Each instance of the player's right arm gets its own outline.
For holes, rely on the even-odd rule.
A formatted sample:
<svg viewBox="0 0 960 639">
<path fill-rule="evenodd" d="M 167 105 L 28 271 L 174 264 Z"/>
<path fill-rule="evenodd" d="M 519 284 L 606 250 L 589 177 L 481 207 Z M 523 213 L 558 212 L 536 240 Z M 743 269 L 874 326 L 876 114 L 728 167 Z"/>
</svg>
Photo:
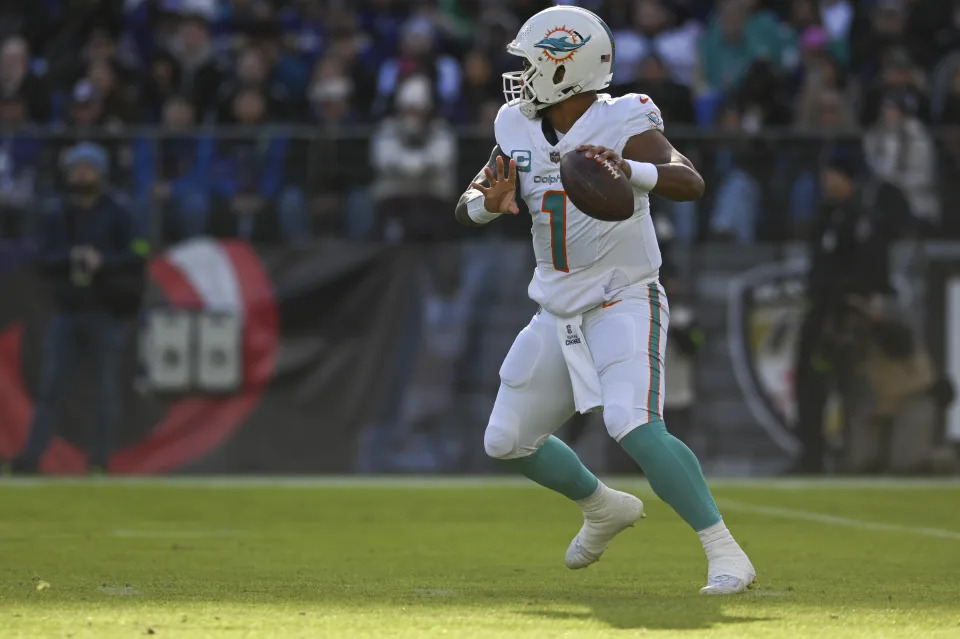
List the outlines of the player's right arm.
<svg viewBox="0 0 960 639">
<path fill-rule="evenodd" d="M 505 175 L 504 155 L 499 145 L 495 145 L 487 164 L 476 176 L 470 186 L 460 198 L 455 211 L 456 220 L 465 226 L 476 227 L 482 226 L 502 214 L 518 214 L 519 210 L 516 199 L 517 174 L 515 160 L 509 159 Z"/>
<path fill-rule="evenodd" d="M 704 181 L 690 160 L 677 151 L 663 134 L 664 126 L 659 110 L 649 97 L 639 94 L 628 94 L 615 102 L 624 120 L 624 135 L 621 154 L 602 146 L 585 144 L 578 147 L 577 151 L 584 151 L 587 158 L 595 157 L 598 162 L 611 161 L 621 168 L 632 184 L 643 191 L 655 193 L 675 202 L 700 200 L 704 191 Z M 634 177 L 635 166 L 640 173 Z"/>
</svg>

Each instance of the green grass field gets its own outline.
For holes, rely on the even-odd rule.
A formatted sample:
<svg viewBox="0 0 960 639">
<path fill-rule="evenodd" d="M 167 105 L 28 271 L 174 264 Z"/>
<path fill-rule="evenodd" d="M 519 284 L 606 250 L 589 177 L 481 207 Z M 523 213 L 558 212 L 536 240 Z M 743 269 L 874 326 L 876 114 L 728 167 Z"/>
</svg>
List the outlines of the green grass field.
<svg viewBox="0 0 960 639">
<path fill-rule="evenodd" d="M 610 482 L 647 500 L 649 517 L 617 539 L 600 562 L 587 570 L 572 572 L 563 567 L 564 550 L 581 523 L 575 506 L 539 488 L 504 481 L 328 480 L 103 480 L 85 481 L 0 480 L 0 637 L 339 637 L 913 637 L 960 637 L 960 482 L 715 482 L 715 492 L 727 521 L 759 569 L 761 582 L 747 595 L 730 598 L 699 597 L 706 567 L 695 535 L 640 482 Z"/>
</svg>

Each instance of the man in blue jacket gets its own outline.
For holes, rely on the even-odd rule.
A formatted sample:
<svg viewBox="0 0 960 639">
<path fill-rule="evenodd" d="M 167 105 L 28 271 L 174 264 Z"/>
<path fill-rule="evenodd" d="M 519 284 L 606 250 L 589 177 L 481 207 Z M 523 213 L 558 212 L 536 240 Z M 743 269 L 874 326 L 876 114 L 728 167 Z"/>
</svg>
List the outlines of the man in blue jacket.
<svg viewBox="0 0 960 639">
<path fill-rule="evenodd" d="M 56 312 L 44 338 L 41 384 L 31 428 L 26 444 L 11 466 L 13 472 L 35 472 L 54 432 L 58 415 L 57 405 L 63 398 L 70 378 L 75 375 L 80 356 L 92 358 L 98 393 L 96 431 L 89 454 L 89 468 L 106 470 L 120 414 L 119 362 L 124 339 L 123 318 L 136 312 L 142 289 L 144 262 L 149 249 L 146 240 L 138 235 L 131 212 L 107 191 L 108 156 L 103 147 L 90 143 L 81 143 L 67 150 L 63 159 L 67 192 L 53 201 L 41 214 L 38 221 L 39 267 L 52 286 Z"/>
</svg>

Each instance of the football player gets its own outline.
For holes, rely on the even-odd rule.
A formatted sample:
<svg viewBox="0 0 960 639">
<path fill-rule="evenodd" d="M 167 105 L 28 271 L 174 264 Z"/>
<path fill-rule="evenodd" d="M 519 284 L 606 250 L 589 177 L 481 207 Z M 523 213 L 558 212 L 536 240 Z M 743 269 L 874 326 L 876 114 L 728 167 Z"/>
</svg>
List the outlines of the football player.
<svg viewBox="0 0 960 639">
<path fill-rule="evenodd" d="M 658 277 L 661 258 L 649 210 L 649 192 L 677 201 L 697 200 L 704 191 L 704 182 L 689 160 L 673 148 L 664 135 L 660 111 L 649 97 L 632 93 L 616 98 L 598 92 L 611 84 L 615 47 L 610 29 L 596 14 L 582 8 L 563 6 L 544 10 L 527 21 L 506 50 L 522 60 L 523 70 L 503 74 L 505 103 L 495 121 L 496 144 L 487 165 L 460 199 L 455 217 L 466 226 L 481 226 L 503 215 L 530 214 L 537 265 L 527 293 L 541 308 L 512 344 L 500 370 L 501 384 L 484 436 L 485 451 L 541 485 L 568 497 L 582 509 L 584 523 L 566 551 L 565 564 L 574 570 L 596 563 L 614 536 L 643 517 L 643 503 L 634 496 L 608 488 L 585 467 L 572 450 L 552 434 L 575 412 L 602 410 L 607 431 L 641 467 L 655 493 L 668 504 L 699 534 L 709 566 L 704 594 L 742 593 L 757 577 L 753 566 L 724 524 L 694 453 L 666 430 L 663 420 L 664 354 L 670 310 Z M 606 223 L 585 215 L 568 200 L 559 176 L 559 158 L 574 148 L 619 167 L 633 184 L 635 208 L 630 219 Z"/>
</svg>

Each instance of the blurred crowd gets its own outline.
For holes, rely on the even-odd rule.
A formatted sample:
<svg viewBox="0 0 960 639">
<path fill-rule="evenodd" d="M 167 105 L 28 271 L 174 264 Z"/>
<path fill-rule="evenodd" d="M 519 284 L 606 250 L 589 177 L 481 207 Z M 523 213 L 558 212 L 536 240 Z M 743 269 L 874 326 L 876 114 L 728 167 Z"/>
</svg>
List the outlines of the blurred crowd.
<svg viewBox="0 0 960 639">
<path fill-rule="evenodd" d="M 20 234 L 20 213 L 42 191 L 57 186 L 47 163 L 69 145 L 103 132 L 119 136 L 109 144 L 111 180 L 124 187 L 140 208 L 164 211 L 160 232 L 168 242 L 204 232 L 267 241 L 333 231 L 356 237 L 419 238 L 426 232 L 409 195 L 447 202 L 485 153 L 456 142 L 455 129 L 472 126 L 487 133 L 502 99 L 500 74 L 518 65 L 503 49 L 526 18 L 553 3 L 546 0 L 87 0 L 37 0 L 0 6 L 0 235 Z M 818 205 L 817 159 L 822 151 L 758 133 L 776 129 L 780 135 L 862 137 L 864 173 L 902 189 L 914 217 L 928 228 L 954 224 L 941 216 L 960 202 L 946 185 L 960 177 L 960 136 L 945 131 L 960 122 L 960 0 L 581 0 L 575 3 L 600 13 L 614 32 L 616 48 L 613 92 L 640 91 L 655 98 L 671 131 L 718 133 L 735 142 L 680 144 L 702 167 L 714 194 L 698 207 L 673 210 L 682 239 L 719 237 L 742 241 L 788 237 L 809 224 Z M 376 127 L 362 154 L 339 145 L 306 148 L 278 127 L 301 124 L 316 134 L 340 135 L 349 124 Z M 245 128 L 233 137 L 186 133 L 208 124 Z M 23 130 L 59 131 L 56 146 L 23 136 Z M 139 125 L 162 125 L 163 136 L 143 136 Z"/>
</svg>

